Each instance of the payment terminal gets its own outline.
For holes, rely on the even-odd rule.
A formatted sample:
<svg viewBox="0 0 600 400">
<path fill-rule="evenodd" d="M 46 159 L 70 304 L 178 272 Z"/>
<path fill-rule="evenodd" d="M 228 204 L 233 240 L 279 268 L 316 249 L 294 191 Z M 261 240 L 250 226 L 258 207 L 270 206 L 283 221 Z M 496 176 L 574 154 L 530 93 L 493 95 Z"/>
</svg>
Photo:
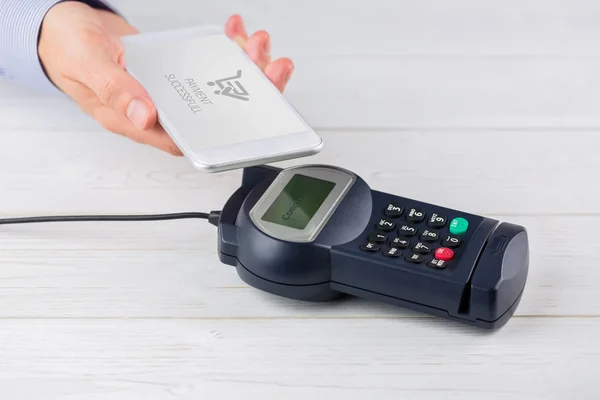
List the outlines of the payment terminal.
<svg viewBox="0 0 600 400">
<path fill-rule="evenodd" d="M 348 295 L 392 304 L 416 311 L 487 329 L 495 329 L 504 325 L 514 313 L 520 301 L 527 280 L 529 259 L 528 235 L 525 227 L 397 195 L 374 190 L 360 177 L 351 171 L 328 165 L 304 165 L 284 169 L 268 166 L 257 166 L 244 169 L 241 185 L 227 202 L 214 224 L 218 226 L 218 254 L 222 262 L 235 267 L 240 278 L 250 286 L 278 296 L 305 301 L 329 301 Z"/>
</svg>

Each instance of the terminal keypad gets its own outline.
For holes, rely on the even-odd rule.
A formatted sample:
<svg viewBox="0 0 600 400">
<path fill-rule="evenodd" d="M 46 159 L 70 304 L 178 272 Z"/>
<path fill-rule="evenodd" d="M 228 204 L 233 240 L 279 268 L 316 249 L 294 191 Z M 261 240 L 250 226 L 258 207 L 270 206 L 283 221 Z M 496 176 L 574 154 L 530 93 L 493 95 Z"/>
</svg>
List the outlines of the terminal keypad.
<svg viewBox="0 0 600 400">
<path fill-rule="evenodd" d="M 391 259 L 402 259 L 412 265 L 422 265 L 436 269 L 445 269 L 456 259 L 456 253 L 464 244 L 464 236 L 469 230 L 469 221 L 464 216 L 457 216 L 451 219 L 442 212 L 404 205 L 394 202 L 389 202 L 376 216 L 375 222 L 364 241 L 360 246 L 361 250 L 371 253 L 380 253 Z"/>
</svg>

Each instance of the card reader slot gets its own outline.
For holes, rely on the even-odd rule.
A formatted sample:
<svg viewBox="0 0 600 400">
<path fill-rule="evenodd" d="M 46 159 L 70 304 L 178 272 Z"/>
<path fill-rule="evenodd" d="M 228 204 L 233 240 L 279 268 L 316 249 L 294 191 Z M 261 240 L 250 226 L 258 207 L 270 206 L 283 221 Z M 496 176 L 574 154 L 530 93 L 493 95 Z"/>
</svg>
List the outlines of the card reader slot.
<svg viewBox="0 0 600 400">
<path fill-rule="evenodd" d="M 473 276 L 474 273 L 479 264 L 482 255 L 488 243 L 490 238 L 498 227 L 496 224 L 489 232 L 481 249 L 478 253 L 473 264 L 474 265 L 470 272 L 462 294 L 457 312 L 458 315 L 468 315 L 470 311 L 471 297 L 471 288 Z"/>
</svg>

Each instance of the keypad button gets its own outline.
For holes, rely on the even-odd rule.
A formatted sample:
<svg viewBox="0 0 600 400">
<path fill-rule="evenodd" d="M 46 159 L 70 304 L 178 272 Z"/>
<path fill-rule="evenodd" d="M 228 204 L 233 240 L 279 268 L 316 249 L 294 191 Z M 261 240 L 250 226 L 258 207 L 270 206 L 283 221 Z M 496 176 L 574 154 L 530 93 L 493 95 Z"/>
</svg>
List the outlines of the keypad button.
<svg viewBox="0 0 600 400">
<path fill-rule="evenodd" d="M 400 249 L 392 247 L 390 248 L 385 250 L 383 254 L 389 257 L 396 258 L 400 256 L 401 256 L 402 253 Z"/>
<path fill-rule="evenodd" d="M 446 217 L 437 213 L 433 213 L 429 219 L 428 220 L 428 226 L 432 228 L 438 228 L 436 229 L 442 228 L 446 225 L 447 219 Z"/>
<path fill-rule="evenodd" d="M 441 247 L 443 248 L 438 248 L 435 252 L 435 258 L 439 260 L 447 261 L 451 260 L 454 256 L 454 251 L 448 248 Z"/>
<path fill-rule="evenodd" d="M 443 260 L 435 259 L 433 259 L 427 264 L 431 267 L 442 269 L 446 267 L 447 266 L 447 262 Z"/>
<path fill-rule="evenodd" d="M 403 248 L 408 248 L 410 242 L 406 239 L 398 237 L 395 237 L 391 242 L 391 246 L 393 247 L 400 248 L 405 249 Z"/>
<path fill-rule="evenodd" d="M 424 230 L 419 238 L 423 241 L 429 242 L 433 242 L 437 241 L 439 237 L 439 233 L 434 231 L 428 230 Z"/>
<path fill-rule="evenodd" d="M 399 205 L 393 203 L 389 203 L 386 207 L 384 211 L 384 214 L 388 217 L 393 218 L 397 218 L 401 216 L 403 211 L 403 207 Z"/>
<path fill-rule="evenodd" d="M 403 225 L 398 228 L 398 233 L 403 236 L 413 236 L 416 234 L 417 230 L 415 227 L 408 225 Z"/>
<path fill-rule="evenodd" d="M 447 235 L 442 242 L 442 246 L 452 248 L 458 247 L 461 243 L 461 238 L 456 236 L 451 235 Z"/>
<path fill-rule="evenodd" d="M 384 231 L 393 231 L 396 225 L 395 222 L 389 219 L 383 218 L 381 219 L 380 219 L 376 226 L 377 226 L 377 229 Z"/>
<path fill-rule="evenodd" d="M 430 246 L 425 244 L 421 242 L 419 242 L 412 248 L 413 252 L 417 254 L 421 254 L 425 255 L 430 253 L 432 249 L 431 248 Z"/>
<path fill-rule="evenodd" d="M 467 230 L 469 225 L 468 221 L 464 218 L 458 217 L 459 218 L 454 218 L 451 222 L 449 228 L 450 233 L 456 235 L 460 235 L 464 234 Z"/>
<path fill-rule="evenodd" d="M 364 251 L 372 252 L 376 252 L 379 250 L 380 246 L 379 244 L 372 242 L 367 242 L 363 244 L 362 244 L 360 248 Z"/>
<path fill-rule="evenodd" d="M 385 243 L 387 240 L 387 235 L 382 233 L 378 233 L 374 232 L 376 233 L 371 233 L 368 238 L 370 240 L 369 241 L 377 243 Z"/>
<path fill-rule="evenodd" d="M 408 213 L 406 218 L 408 222 L 417 223 L 418 223 L 422 222 L 425 218 L 425 213 L 423 210 L 416 208 L 411 208 L 409 212 Z"/>
<path fill-rule="evenodd" d="M 418 254 L 410 254 L 405 257 L 406 260 L 412 263 L 419 263 L 423 262 L 424 258 L 422 255 Z"/>
</svg>

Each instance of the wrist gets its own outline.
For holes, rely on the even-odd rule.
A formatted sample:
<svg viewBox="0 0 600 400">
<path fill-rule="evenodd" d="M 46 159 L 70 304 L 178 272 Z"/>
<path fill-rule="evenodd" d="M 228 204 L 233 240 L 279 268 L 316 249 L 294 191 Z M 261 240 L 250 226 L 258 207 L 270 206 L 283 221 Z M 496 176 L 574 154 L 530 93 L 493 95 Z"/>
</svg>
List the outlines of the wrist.
<svg viewBox="0 0 600 400">
<path fill-rule="evenodd" d="M 70 24 L 76 24 L 78 16 L 86 18 L 94 18 L 95 13 L 110 13 L 123 18 L 103 1 L 97 0 L 51 0 L 55 3 L 49 7 L 40 24 L 37 39 L 37 52 L 40 68 L 43 74 L 49 83 L 60 91 L 61 89 L 54 80 L 49 70 L 54 70 L 57 68 L 51 68 L 50 64 L 55 64 L 56 60 L 57 46 L 62 46 L 59 42 L 66 37 L 70 37 L 60 28 Z M 53 71 L 55 76 L 57 71 Z"/>
</svg>

